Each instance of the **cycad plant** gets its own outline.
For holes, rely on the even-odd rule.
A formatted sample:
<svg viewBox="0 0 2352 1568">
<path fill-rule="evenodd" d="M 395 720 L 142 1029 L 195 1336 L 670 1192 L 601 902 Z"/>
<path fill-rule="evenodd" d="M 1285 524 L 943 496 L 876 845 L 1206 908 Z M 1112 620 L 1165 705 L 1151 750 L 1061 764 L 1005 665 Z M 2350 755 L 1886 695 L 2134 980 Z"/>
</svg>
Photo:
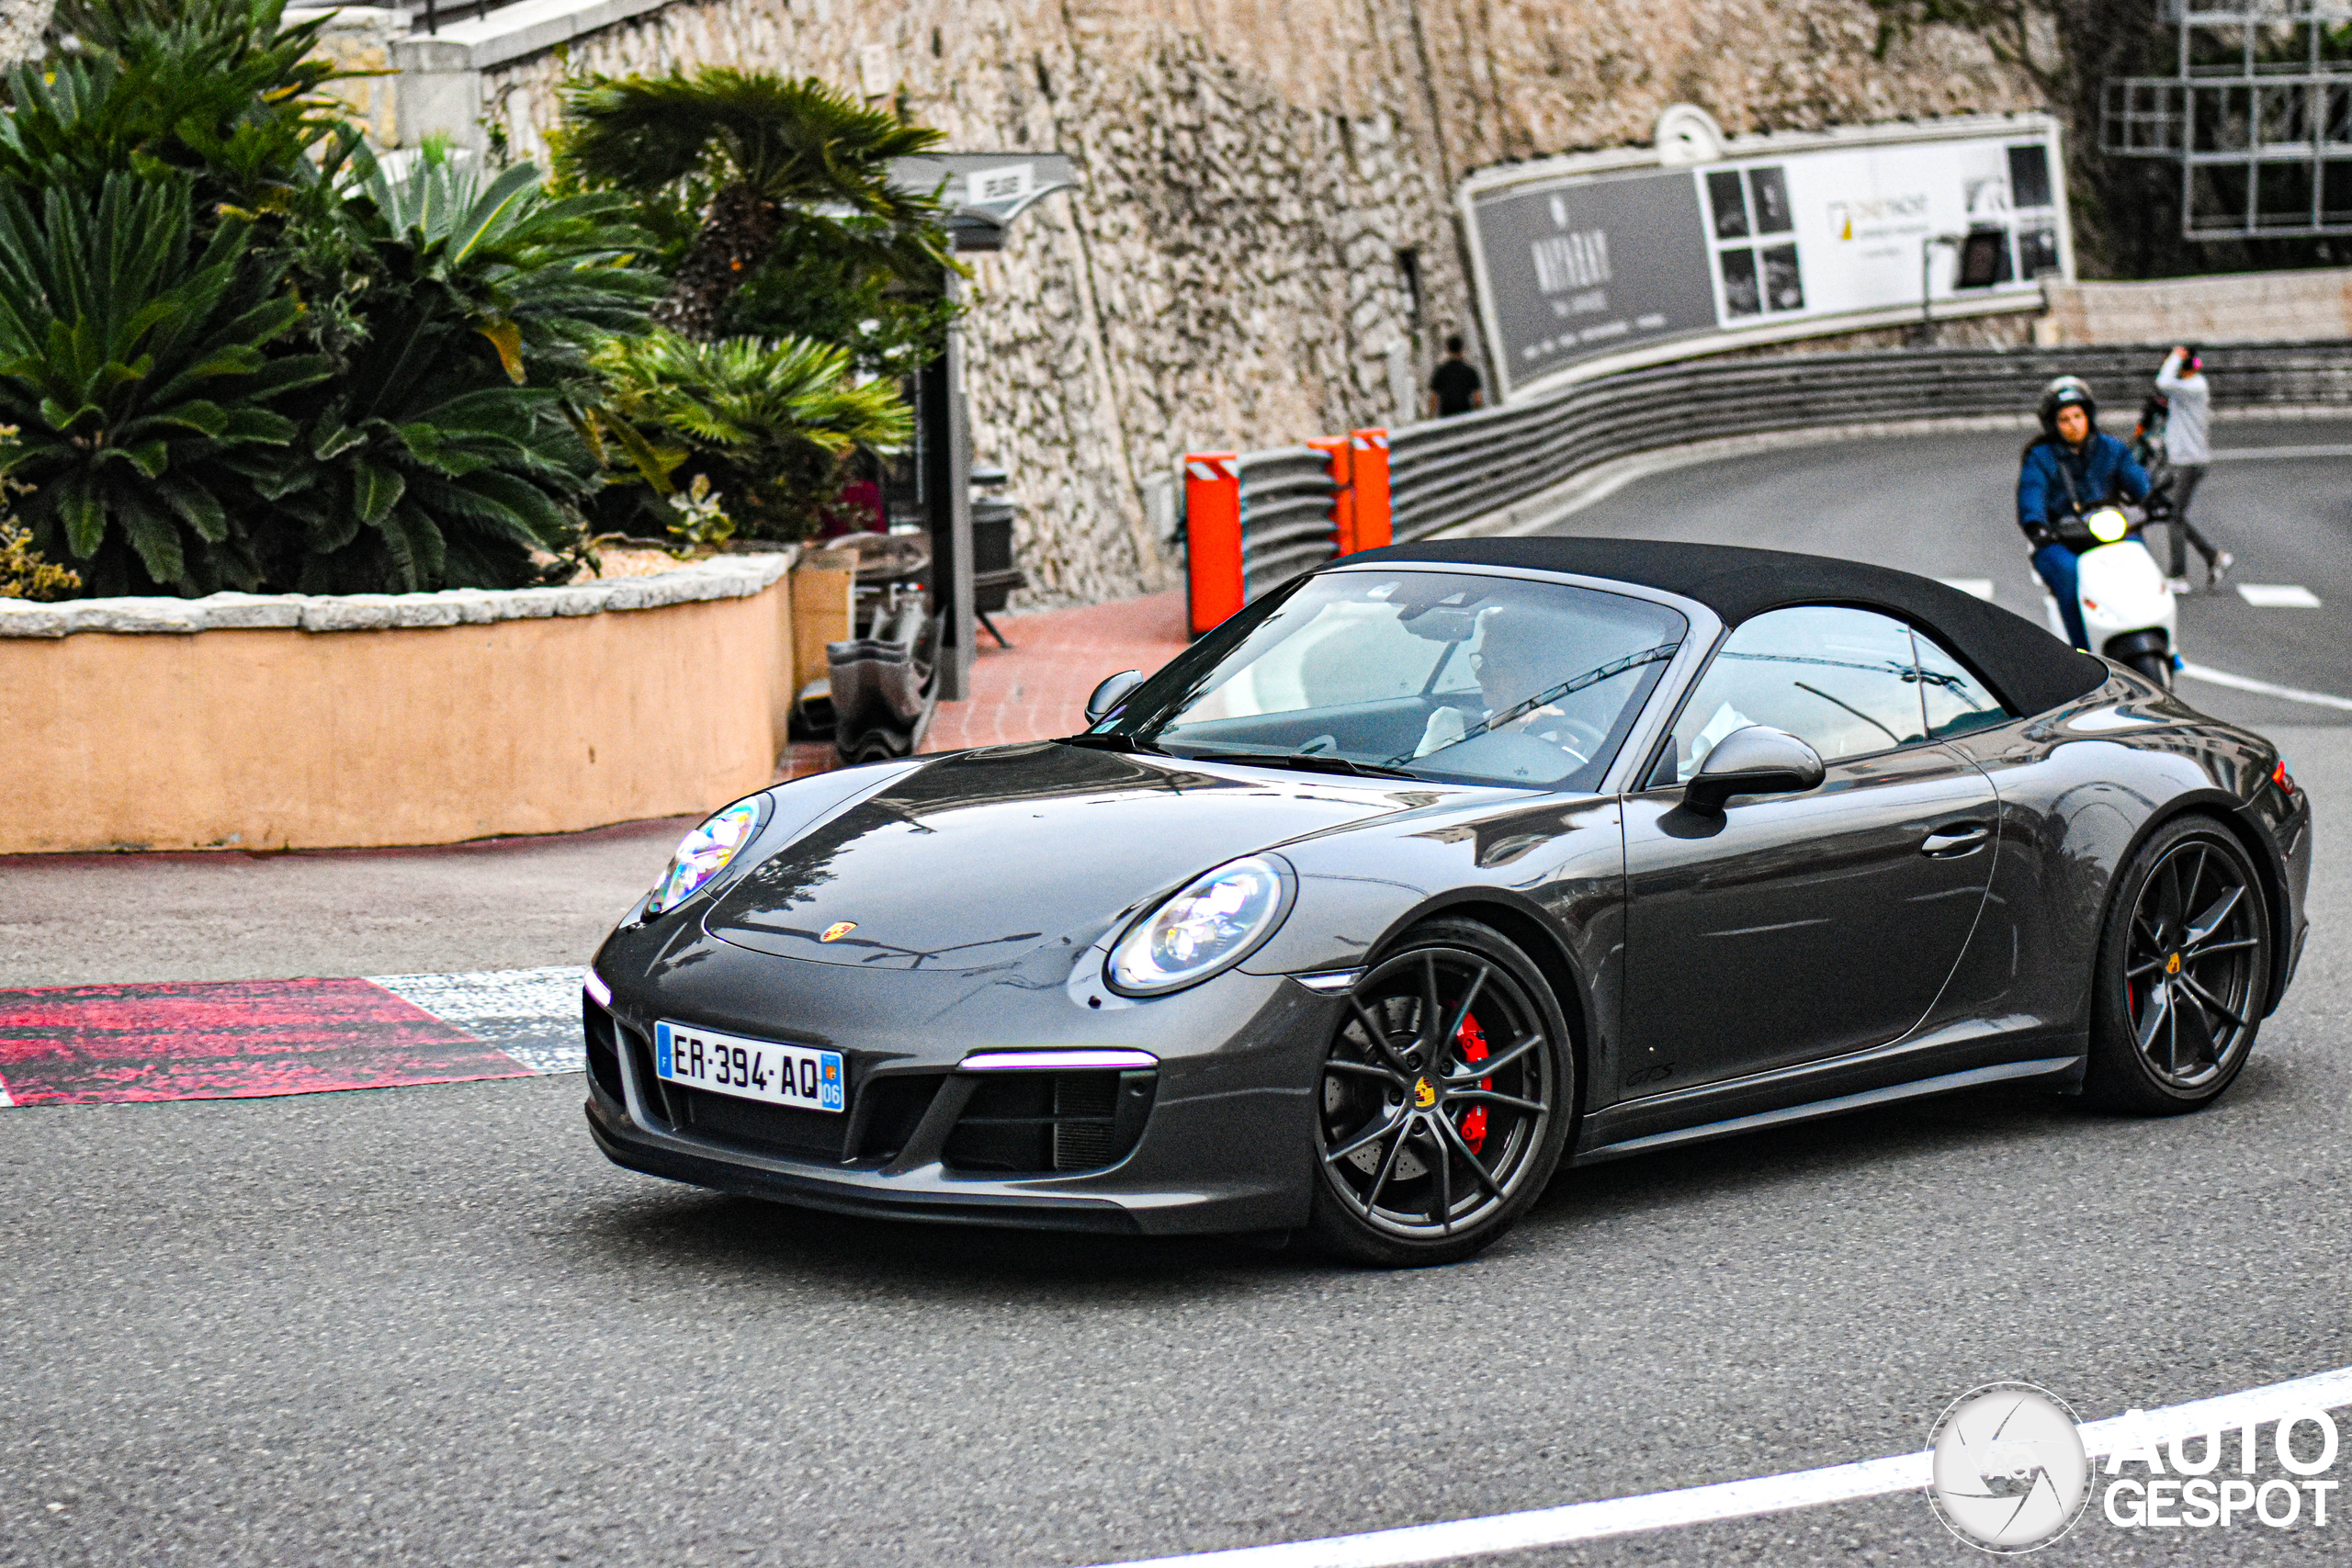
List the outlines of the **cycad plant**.
<svg viewBox="0 0 2352 1568">
<path fill-rule="evenodd" d="M 873 267 L 933 279 L 950 257 L 930 197 L 892 185 L 890 161 L 937 146 L 941 133 L 865 104 L 812 78 L 795 82 L 772 73 L 708 68 L 659 78 L 589 79 L 567 91 L 564 127 L 556 139 L 556 168 L 565 179 L 628 191 L 648 202 L 655 223 L 667 205 L 680 246 L 658 319 L 691 338 L 716 336 L 736 291 L 757 274 L 790 230 L 794 242 L 865 256 Z"/>
<path fill-rule="evenodd" d="M 317 89 L 345 73 L 316 51 L 327 12 L 284 27 L 285 0 L 67 0 L 57 7 L 54 27 L 74 38 L 77 52 L 16 67 L 6 80 L 11 112 L 0 118 L 0 175 L 38 187 L 74 179 L 95 192 L 111 172 L 175 169 L 194 178 L 199 215 L 225 208 L 251 216 L 282 217 L 322 193 L 312 153 L 341 132 L 336 105 Z"/>
<path fill-rule="evenodd" d="M 577 543 L 579 508 L 599 481 L 578 406 L 597 386 L 589 354 L 597 342 L 642 331 L 661 278 L 626 265 L 635 240 L 611 196 L 548 197 L 528 164 L 498 171 L 430 148 L 396 178 L 360 152 L 354 196 L 342 208 L 360 270 L 339 282 L 357 330 L 333 385 L 308 419 L 290 461 L 264 489 L 275 514 L 267 548 L 275 575 L 301 591 L 420 590 L 452 584 L 510 585 L 537 579 L 534 555 L 561 555 Z"/>
<path fill-rule="evenodd" d="M 611 341 L 597 355 L 611 390 L 599 427 L 624 450 L 656 492 L 673 493 L 673 472 L 685 466 L 710 479 L 735 524 L 749 536 L 790 540 L 813 533 L 840 492 L 842 461 L 855 450 L 887 454 L 899 450 L 912 436 L 912 414 L 894 386 L 882 380 L 854 380 L 849 352 L 838 346 L 795 340 L 728 339 L 706 343 L 660 329 L 645 336 Z"/>
<path fill-rule="evenodd" d="M 194 242 L 191 179 L 166 172 L 148 180 L 119 172 L 106 177 L 93 198 L 72 182 L 50 187 L 36 209 L 21 190 L 0 182 L 0 420 L 19 427 L 5 456 L 8 477 L 31 488 L 22 509 L 36 547 L 53 563 L 74 563 L 94 593 L 200 592 L 260 586 L 265 570 L 242 525 L 258 509 L 254 480 L 276 470 L 297 426 L 283 410 L 288 393 L 322 380 L 332 367 L 322 356 L 276 351 L 300 310 L 277 287 L 281 268 L 251 254 L 247 225 L 226 220 L 199 251 Z"/>
<path fill-rule="evenodd" d="M 631 224 L 628 203 L 609 192 L 551 197 L 528 163 L 493 171 L 441 145 L 427 145 L 400 177 L 392 177 L 363 149 L 353 154 L 357 186 L 345 212 L 390 286 L 432 298 L 438 310 L 465 320 L 493 349 L 511 380 L 577 394 L 593 382 L 589 352 L 607 337 L 639 332 L 664 288 L 659 274 L 630 265 L 651 239 Z"/>
</svg>

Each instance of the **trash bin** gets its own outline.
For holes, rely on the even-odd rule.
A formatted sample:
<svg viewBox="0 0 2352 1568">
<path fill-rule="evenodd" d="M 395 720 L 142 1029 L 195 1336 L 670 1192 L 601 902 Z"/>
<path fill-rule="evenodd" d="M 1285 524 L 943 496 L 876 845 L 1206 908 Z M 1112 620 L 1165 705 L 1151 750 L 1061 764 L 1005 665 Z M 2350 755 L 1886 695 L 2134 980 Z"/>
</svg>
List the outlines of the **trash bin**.
<svg viewBox="0 0 2352 1568">
<path fill-rule="evenodd" d="M 1013 525 L 1020 510 L 1019 503 L 1001 497 L 975 495 L 971 502 L 974 607 L 979 622 L 1002 648 L 1011 646 L 989 617 L 1004 609 L 1012 592 L 1027 585 L 1027 579 L 1014 559 Z M 1003 484 L 1008 478 L 1003 468 L 976 466 L 973 476 L 974 490 Z"/>
</svg>

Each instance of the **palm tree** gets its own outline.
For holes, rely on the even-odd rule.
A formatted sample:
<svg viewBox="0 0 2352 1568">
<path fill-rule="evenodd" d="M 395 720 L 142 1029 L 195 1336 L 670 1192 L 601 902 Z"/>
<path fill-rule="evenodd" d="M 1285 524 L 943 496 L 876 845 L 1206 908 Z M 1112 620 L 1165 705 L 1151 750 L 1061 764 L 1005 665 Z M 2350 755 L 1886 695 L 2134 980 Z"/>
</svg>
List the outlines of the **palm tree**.
<svg viewBox="0 0 2352 1568">
<path fill-rule="evenodd" d="M 565 126 L 556 141 L 558 175 L 650 197 L 686 181 L 704 181 L 713 191 L 656 319 L 693 338 L 714 336 L 725 304 L 773 251 L 788 228 L 825 243 L 865 251 L 903 274 L 950 264 L 932 198 L 891 186 L 890 161 L 933 148 L 941 133 L 908 123 L 893 111 L 871 108 L 812 78 L 793 82 L 773 73 L 708 68 L 659 78 L 591 79 L 566 91 Z M 844 208 L 858 218 L 881 220 L 890 238 L 882 243 L 828 215 Z"/>
</svg>

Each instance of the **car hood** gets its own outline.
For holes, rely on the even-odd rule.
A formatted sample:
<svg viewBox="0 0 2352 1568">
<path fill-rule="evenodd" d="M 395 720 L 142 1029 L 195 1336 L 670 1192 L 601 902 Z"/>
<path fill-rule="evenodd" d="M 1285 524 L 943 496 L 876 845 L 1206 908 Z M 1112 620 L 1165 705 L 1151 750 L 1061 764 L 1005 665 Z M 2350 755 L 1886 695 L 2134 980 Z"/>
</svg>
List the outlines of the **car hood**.
<svg viewBox="0 0 2352 1568">
<path fill-rule="evenodd" d="M 765 857 L 720 896 L 705 918 L 705 930 L 728 943 L 789 957 L 872 967 L 969 970 L 1007 964 L 1046 944 L 1082 950 L 1143 906 L 1223 862 L 1317 831 L 1438 805 L 1467 793 L 1447 785 L 1296 774 L 1044 742 L 955 753 L 929 761 Z"/>
</svg>

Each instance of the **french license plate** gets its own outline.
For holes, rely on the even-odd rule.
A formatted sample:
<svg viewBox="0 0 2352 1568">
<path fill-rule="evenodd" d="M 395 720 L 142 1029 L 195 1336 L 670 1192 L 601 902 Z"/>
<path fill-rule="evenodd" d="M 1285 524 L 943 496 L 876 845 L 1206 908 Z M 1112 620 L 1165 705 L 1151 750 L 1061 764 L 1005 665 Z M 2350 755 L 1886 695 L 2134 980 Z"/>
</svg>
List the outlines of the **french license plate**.
<svg viewBox="0 0 2352 1568">
<path fill-rule="evenodd" d="M 726 1035 L 661 1021 L 655 1027 L 655 1066 L 659 1077 L 676 1084 L 792 1108 L 838 1113 L 844 1110 L 844 1070 L 841 1053 Z"/>
</svg>

